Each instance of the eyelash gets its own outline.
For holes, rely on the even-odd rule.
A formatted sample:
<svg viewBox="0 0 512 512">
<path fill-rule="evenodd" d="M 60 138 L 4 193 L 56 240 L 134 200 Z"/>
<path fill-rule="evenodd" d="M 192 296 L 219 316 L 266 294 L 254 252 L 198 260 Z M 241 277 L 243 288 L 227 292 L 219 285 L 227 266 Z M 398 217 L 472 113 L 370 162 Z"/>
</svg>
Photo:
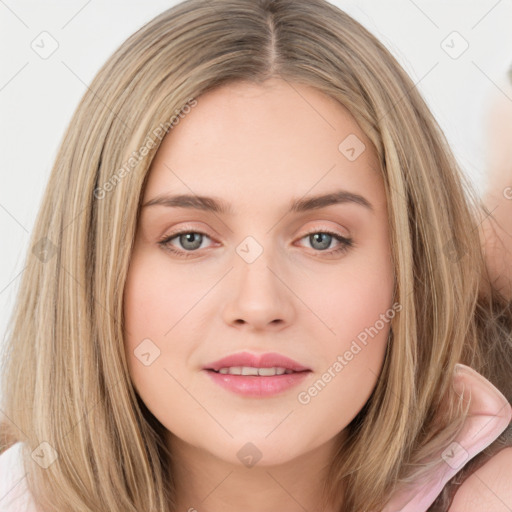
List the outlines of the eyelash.
<svg viewBox="0 0 512 512">
<path fill-rule="evenodd" d="M 193 257 L 198 251 L 198 249 L 191 251 L 182 251 L 177 249 L 169 243 L 179 235 L 190 234 L 199 234 L 211 238 L 205 232 L 190 230 L 184 230 L 173 233 L 158 241 L 158 244 L 167 250 L 181 258 L 186 258 Z M 329 254 L 329 256 L 340 255 L 348 251 L 352 247 L 354 246 L 353 239 L 344 237 L 334 232 L 327 230 L 315 230 L 307 233 L 299 239 L 300 240 L 314 234 L 318 234 L 318 233 L 331 235 L 335 239 L 342 244 L 339 248 L 329 251 L 314 251 L 316 252 Z"/>
</svg>

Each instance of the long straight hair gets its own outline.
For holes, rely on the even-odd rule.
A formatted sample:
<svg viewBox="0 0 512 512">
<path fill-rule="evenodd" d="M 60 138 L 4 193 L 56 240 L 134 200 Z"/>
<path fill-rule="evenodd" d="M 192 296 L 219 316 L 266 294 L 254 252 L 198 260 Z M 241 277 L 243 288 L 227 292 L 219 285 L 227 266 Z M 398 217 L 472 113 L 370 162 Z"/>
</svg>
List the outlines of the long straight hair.
<svg viewBox="0 0 512 512">
<path fill-rule="evenodd" d="M 123 346 L 123 292 L 144 188 L 150 165 L 165 133 L 201 100 L 201 94 L 230 82 L 243 81 L 259 84 L 272 77 L 312 86 L 340 102 L 349 110 L 372 143 L 379 159 L 386 192 L 395 283 L 395 299 L 403 306 L 391 322 L 390 337 L 383 368 L 370 399 L 347 428 L 349 433 L 333 452 L 323 497 L 327 505 L 342 497 L 346 512 L 380 508 L 399 484 L 413 480 L 443 461 L 429 462 L 429 456 L 448 445 L 460 430 L 467 412 L 451 387 L 453 370 L 457 361 L 471 366 L 493 382 L 510 401 L 512 394 L 510 377 L 512 315 L 511 304 L 489 284 L 479 236 L 483 206 L 452 155 L 443 134 L 410 78 L 390 53 L 369 31 L 341 10 L 323 0 L 186 0 L 157 16 L 126 40 L 99 70 L 77 108 L 62 140 L 38 215 L 10 326 L 3 361 L 4 421 L 1 449 L 22 440 L 27 483 L 41 511 L 171 511 L 176 506 L 171 454 L 164 443 L 164 428 L 145 406 L 131 384 Z M 44 468 L 33 462 L 29 453 L 46 441 L 58 455 L 58 461 Z M 430 510 L 445 510 L 450 497 L 448 485 Z M 459 474 L 467 474 L 473 467 L 470 463 Z"/>
</svg>

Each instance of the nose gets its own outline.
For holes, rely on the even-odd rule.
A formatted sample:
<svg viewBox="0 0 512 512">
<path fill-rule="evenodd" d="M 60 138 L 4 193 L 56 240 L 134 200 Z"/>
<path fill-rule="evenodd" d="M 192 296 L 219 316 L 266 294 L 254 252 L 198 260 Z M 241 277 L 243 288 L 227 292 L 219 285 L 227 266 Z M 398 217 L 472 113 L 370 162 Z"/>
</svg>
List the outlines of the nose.
<svg viewBox="0 0 512 512">
<path fill-rule="evenodd" d="M 295 313 L 293 287 L 288 273 L 273 259 L 269 257 L 269 251 L 265 251 L 253 262 L 249 263 L 240 258 L 235 262 L 235 267 L 226 281 L 226 287 L 223 291 L 228 298 L 224 305 L 223 314 L 224 321 L 228 324 L 235 326 L 247 325 L 247 329 L 256 330 L 273 329 L 280 330 L 293 322 Z"/>
</svg>

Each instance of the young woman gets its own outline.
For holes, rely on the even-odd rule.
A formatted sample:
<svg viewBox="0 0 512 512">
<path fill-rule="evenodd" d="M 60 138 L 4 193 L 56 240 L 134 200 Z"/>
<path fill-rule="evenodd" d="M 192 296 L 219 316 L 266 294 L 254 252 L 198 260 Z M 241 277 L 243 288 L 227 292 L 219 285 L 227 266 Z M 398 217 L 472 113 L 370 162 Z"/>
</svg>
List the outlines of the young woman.
<svg viewBox="0 0 512 512">
<path fill-rule="evenodd" d="M 489 278 L 479 237 L 484 208 L 458 168 L 440 129 L 408 76 L 379 41 L 348 15 L 323 0 L 187 0 L 160 15 L 128 39 L 100 70 L 75 113 L 58 154 L 39 215 L 4 358 L 4 452 L 0 458 L 4 486 L 0 501 L 5 510 L 155 511 L 282 510 L 395 512 L 497 510 L 512 506 L 508 467 L 512 458 L 509 431 L 512 309 L 509 298 Z"/>
</svg>

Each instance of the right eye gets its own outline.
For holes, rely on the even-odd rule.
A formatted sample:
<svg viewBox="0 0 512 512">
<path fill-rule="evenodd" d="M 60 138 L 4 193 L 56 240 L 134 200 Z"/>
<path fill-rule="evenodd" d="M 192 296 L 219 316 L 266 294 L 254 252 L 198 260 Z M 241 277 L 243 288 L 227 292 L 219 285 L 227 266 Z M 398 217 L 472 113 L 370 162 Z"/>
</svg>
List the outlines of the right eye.
<svg viewBox="0 0 512 512">
<path fill-rule="evenodd" d="M 193 256 L 193 253 L 202 247 L 203 237 L 210 238 L 207 234 L 199 231 L 182 230 L 168 235 L 157 243 L 179 257 L 188 257 Z M 171 243 L 175 238 L 182 245 L 183 249 L 179 249 Z"/>
</svg>

